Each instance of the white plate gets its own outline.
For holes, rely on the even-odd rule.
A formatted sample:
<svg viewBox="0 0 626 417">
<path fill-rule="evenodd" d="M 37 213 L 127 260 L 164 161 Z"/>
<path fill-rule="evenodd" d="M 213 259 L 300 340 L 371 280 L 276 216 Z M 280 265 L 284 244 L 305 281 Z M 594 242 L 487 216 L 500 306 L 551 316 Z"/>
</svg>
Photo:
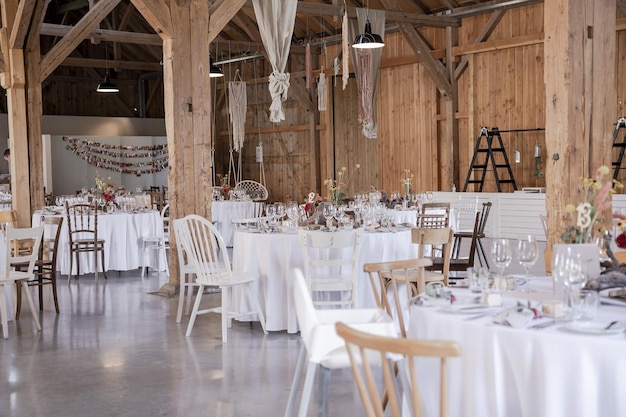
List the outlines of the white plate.
<svg viewBox="0 0 626 417">
<path fill-rule="evenodd" d="M 607 335 L 620 333 L 626 331 L 626 327 L 623 322 L 619 322 L 614 325 L 609 329 L 605 329 L 611 322 L 573 322 L 567 323 L 564 327 L 564 329 L 573 332 L 594 335 Z"/>
<path fill-rule="evenodd" d="M 493 307 L 485 305 L 479 304 L 455 304 L 457 303 L 445 306 L 440 309 L 442 312 L 454 314 L 478 314 L 493 308 Z"/>
<path fill-rule="evenodd" d="M 619 290 L 622 288 L 611 288 L 599 291 L 600 299 L 602 303 L 615 305 L 622 306 L 626 306 L 626 300 L 622 298 L 610 297 L 609 294 L 612 291 Z"/>
</svg>

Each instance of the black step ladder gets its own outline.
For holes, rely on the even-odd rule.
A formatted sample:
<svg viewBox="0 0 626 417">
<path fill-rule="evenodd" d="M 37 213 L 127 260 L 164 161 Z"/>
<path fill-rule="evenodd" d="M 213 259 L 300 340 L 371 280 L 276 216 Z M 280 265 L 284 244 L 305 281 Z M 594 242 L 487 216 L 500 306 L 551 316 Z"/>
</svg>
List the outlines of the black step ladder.
<svg viewBox="0 0 626 417">
<path fill-rule="evenodd" d="M 626 118 L 622 117 L 617 121 L 613 136 L 612 149 L 618 148 L 619 150 L 618 156 L 616 161 L 612 162 L 613 172 L 613 179 L 617 180 L 626 148 L 626 133 L 623 137 L 622 142 L 617 142 L 620 129 L 622 128 L 626 128 Z"/>
<path fill-rule="evenodd" d="M 487 172 L 489 167 L 493 171 L 498 192 L 501 192 L 501 184 L 512 184 L 514 189 L 517 190 L 517 188 L 508 158 L 504 147 L 499 129 L 495 126 L 491 131 L 484 127 L 480 130 L 463 190 L 465 193 L 469 184 L 479 184 L 479 192 L 482 192 Z M 497 163 L 495 155 L 500 153 L 503 163 Z M 485 157 L 483 163 L 478 162 L 479 154 L 484 154 Z M 486 141 L 487 147 L 481 147 L 483 137 Z M 495 148 L 494 146 L 494 138 L 498 140 Z M 501 174 L 505 175 L 501 180 Z M 474 179 L 471 178 L 474 174 Z M 506 170 L 499 173 L 499 171 Z"/>
</svg>

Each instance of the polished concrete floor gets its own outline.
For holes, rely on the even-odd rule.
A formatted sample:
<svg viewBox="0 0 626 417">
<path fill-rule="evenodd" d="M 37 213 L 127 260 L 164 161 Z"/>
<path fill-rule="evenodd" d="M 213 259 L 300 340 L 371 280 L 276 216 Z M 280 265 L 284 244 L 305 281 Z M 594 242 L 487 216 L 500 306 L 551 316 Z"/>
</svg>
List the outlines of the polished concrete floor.
<svg viewBox="0 0 626 417">
<path fill-rule="evenodd" d="M 67 285 L 65 276 L 59 282 L 60 315 L 55 314 L 51 299 L 45 299 L 45 310 L 40 314 L 43 330 L 37 333 L 26 305 L 19 322 L 9 322 L 9 340 L 0 340 L 0 417 L 168 416 L 207 417 L 283 416 L 300 344 L 299 336 L 276 331 L 264 336 L 259 324 L 234 322 L 226 345 L 222 345 L 219 315 L 199 315 L 190 338 L 185 336 L 187 316 L 180 325 L 175 322 L 177 298 L 166 298 L 147 293 L 158 290 L 167 280 L 164 274 L 141 277 L 138 271 L 110 273 L 108 281 L 101 278 L 96 284 L 91 274 Z M 333 372 L 330 416 L 363 416 L 358 395 L 354 389 L 350 370 Z M 202 297 L 210 302 L 220 302 L 218 293 Z M 314 404 L 308 415 L 316 415 Z"/>
<path fill-rule="evenodd" d="M 300 344 L 300 336 L 279 332 L 264 335 L 258 323 L 234 322 L 227 345 L 222 345 L 219 315 L 204 315 L 197 319 L 191 337 L 185 337 L 187 316 L 180 325 L 175 322 L 177 298 L 166 298 L 147 293 L 159 290 L 168 281 L 164 274 L 141 277 L 139 271 L 118 273 L 110 272 L 108 281 L 101 278 L 96 284 L 91 274 L 67 285 L 65 275 L 59 281 L 60 314 L 55 314 L 50 297 L 45 299 L 45 309 L 40 314 L 43 330 L 37 333 L 26 305 L 19 321 L 9 323 L 9 340 L 0 340 L 0 417 L 33 417 L 202 416 L 212 417 L 283 416 Z M 330 416 L 362 416 L 361 404 L 354 387 L 350 370 L 333 371 L 331 379 Z M 207 302 L 219 302 L 219 294 L 202 297 Z M 532 271 L 540 274 L 544 265 L 541 259 Z M 317 415 L 313 403 L 308 416 Z M 520 270 L 518 265 L 512 265 L 511 270 Z"/>
</svg>

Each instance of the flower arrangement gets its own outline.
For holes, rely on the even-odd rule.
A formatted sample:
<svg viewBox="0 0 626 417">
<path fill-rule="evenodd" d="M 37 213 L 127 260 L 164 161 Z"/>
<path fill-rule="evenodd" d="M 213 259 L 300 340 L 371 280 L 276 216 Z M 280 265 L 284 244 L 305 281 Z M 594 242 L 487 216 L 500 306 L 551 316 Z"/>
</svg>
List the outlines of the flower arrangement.
<svg viewBox="0 0 626 417">
<path fill-rule="evenodd" d="M 314 192 L 312 192 L 308 194 L 307 198 L 305 198 L 304 210 L 307 216 L 311 215 L 315 210 L 319 204 L 319 203 L 323 201 L 323 198 L 318 194 Z"/>
<path fill-rule="evenodd" d="M 219 174 L 216 175 L 219 181 L 220 181 L 220 185 L 222 193 L 224 196 L 228 196 L 231 187 L 230 184 L 230 172 L 227 172 L 225 175 Z"/>
<path fill-rule="evenodd" d="M 346 196 L 344 191 L 349 184 L 352 178 L 348 173 L 346 168 L 344 165 L 337 173 L 337 178 L 333 180 L 334 179 L 325 179 L 324 184 L 327 188 L 329 194 L 329 198 L 333 204 L 342 204 Z M 355 172 L 360 169 L 360 164 L 357 163 L 355 166 Z"/>
<path fill-rule="evenodd" d="M 104 177 L 100 178 L 97 170 L 96 175 L 93 179 L 95 184 L 97 193 L 102 195 L 106 203 L 107 202 L 113 202 L 115 199 L 114 188 L 115 190 L 115 184 L 111 182 L 111 177 L 109 176 L 105 178 Z"/>
<path fill-rule="evenodd" d="M 413 175 L 411 174 L 409 169 L 404 169 L 405 175 L 406 176 L 401 179 L 401 183 L 404 189 L 405 195 L 406 196 L 408 196 L 412 191 L 412 187 Z"/>
<path fill-rule="evenodd" d="M 595 231 L 603 232 L 604 226 L 604 220 L 601 215 L 611 204 L 609 196 L 615 193 L 615 188 L 623 188 L 623 185 L 618 181 L 611 179 L 604 182 L 605 177 L 610 171 L 608 167 L 603 165 L 597 169 L 593 178 L 581 177 L 582 187 L 580 191 L 581 201 L 577 206 L 569 203 L 564 210 L 573 218 L 574 223 L 567 227 L 561 236 L 561 240 L 565 243 L 587 243 L 591 242 Z"/>
</svg>

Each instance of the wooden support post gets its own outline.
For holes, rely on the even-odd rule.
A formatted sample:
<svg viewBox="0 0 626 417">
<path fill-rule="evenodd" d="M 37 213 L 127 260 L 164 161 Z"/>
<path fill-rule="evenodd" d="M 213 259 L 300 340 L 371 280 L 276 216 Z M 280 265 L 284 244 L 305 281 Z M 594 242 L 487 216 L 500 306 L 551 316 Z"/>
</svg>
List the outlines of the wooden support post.
<svg viewBox="0 0 626 417">
<path fill-rule="evenodd" d="M 560 243 L 560 234 L 570 222 L 564 212 L 566 204 L 579 202 L 580 177 L 589 175 L 601 164 L 610 165 L 612 130 L 612 124 L 615 119 L 615 89 L 613 85 L 615 77 L 616 0 L 553 0 L 544 3 L 544 20 L 545 36 L 544 49 L 545 61 L 544 78 L 546 89 L 546 147 L 548 158 L 546 165 L 546 202 L 548 230 L 548 251 L 556 243 Z"/>
</svg>

